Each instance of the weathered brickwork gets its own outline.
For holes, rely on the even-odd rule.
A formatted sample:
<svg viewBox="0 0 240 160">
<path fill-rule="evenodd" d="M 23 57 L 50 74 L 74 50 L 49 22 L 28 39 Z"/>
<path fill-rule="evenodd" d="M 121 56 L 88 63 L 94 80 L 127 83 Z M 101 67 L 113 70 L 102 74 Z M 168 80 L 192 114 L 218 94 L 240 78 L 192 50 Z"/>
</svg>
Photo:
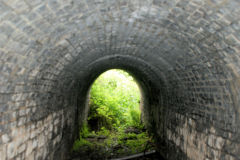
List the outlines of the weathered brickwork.
<svg viewBox="0 0 240 160">
<path fill-rule="evenodd" d="M 82 120 L 86 117 L 87 109 L 85 104 L 88 90 L 94 79 L 105 70 L 112 68 L 122 68 L 133 74 L 141 86 L 144 100 L 143 112 L 146 124 L 155 136 L 159 145 L 159 150 L 168 159 L 205 159 L 236 160 L 240 159 L 240 31 L 240 0 L 234 0 L 0 0 L 0 159 L 65 159 L 73 140 L 77 135 L 77 130 Z"/>
<path fill-rule="evenodd" d="M 32 122 L 26 118 L 19 118 L 18 122 L 14 124 L 14 121 L 8 125 L 10 131 L 1 135 L 1 159 L 45 159 L 52 156 L 53 158 L 52 152 L 58 149 L 59 144 L 62 145 L 61 141 L 64 136 L 63 133 L 63 126 L 67 124 L 64 123 L 71 123 L 67 125 L 71 125 L 72 122 L 66 122 L 67 117 L 68 115 L 64 113 L 63 109 L 52 114 L 50 114 L 45 118 L 36 122 Z M 18 112 L 21 113 L 21 110 Z"/>
<path fill-rule="evenodd" d="M 176 116 L 178 120 L 184 122 L 184 124 L 180 127 L 175 127 L 173 130 L 170 126 L 167 130 L 167 135 L 169 140 L 173 142 L 176 146 L 176 147 L 180 147 L 182 151 L 184 151 L 190 159 L 237 159 L 239 152 L 239 144 L 236 140 L 232 139 L 234 134 L 230 131 L 223 131 L 222 134 L 218 133 L 215 128 L 211 127 L 209 128 L 205 128 L 202 130 L 198 128 L 202 127 L 200 126 L 196 123 L 194 119 L 191 118 L 187 119 L 183 116 L 179 114 L 176 115 Z M 172 155 L 167 155 L 170 156 Z"/>
</svg>

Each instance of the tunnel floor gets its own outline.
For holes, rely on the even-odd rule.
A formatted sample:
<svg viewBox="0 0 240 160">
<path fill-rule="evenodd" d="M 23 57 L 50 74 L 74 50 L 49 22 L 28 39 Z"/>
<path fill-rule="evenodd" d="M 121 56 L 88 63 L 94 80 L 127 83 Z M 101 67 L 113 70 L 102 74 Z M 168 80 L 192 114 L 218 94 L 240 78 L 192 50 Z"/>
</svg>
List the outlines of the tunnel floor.
<svg viewBox="0 0 240 160">
<path fill-rule="evenodd" d="M 79 148 L 73 151 L 69 157 L 69 160 L 78 160 L 82 159 L 87 160 L 103 160 L 107 159 L 118 160 L 132 159 L 147 160 L 165 160 L 156 152 L 156 148 L 152 139 L 148 135 L 145 130 L 141 130 L 134 128 L 126 128 L 122 133 L 118 132 L 91 134 L 88 135 L 81 140 L 81 144 Z"/>
</svg>

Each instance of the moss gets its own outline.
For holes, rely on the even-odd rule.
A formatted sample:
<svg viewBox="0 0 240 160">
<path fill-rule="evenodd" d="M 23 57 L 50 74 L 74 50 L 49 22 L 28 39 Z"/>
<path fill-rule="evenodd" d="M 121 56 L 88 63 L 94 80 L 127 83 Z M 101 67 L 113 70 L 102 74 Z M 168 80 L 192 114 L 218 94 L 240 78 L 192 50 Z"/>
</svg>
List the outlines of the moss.
<svg viewBox="0 0 240 160">
<path fill-rule="evenodd" d="M 79 151 L 80 148 L 84 146 L 86 146 L 90 148 L 94 147 L 93 146 L 93 143 L 92 143 L 88 141 L 83 138 L 81 138 L 77 140 L 74 142 L 73 149 L 73 151 L 76 151 L 74 152 Z"/>
<path fill-rule="evenodd" d="M 99 131 L 95 134 L 100 135 L 107 136 L 107 138 L 110 134 L 110 130 L 109 130 L 104 127 L 103 127 L 99 130 L 101 131 Z"/>
<path fill-rule="evenodd" d="M 146 150 L 153 149 L 152 143 L 151 139 L 146 132 L 142 132 L 138 134 L 134 133 L 125 133 L 125 129 L 121 128 L 117 131 L 112 131 L 105 129 L 107 128 L 102 128 L 101 131 L 97 132 L 88 133 L 88 137 L 92 137 L 91 141 L 86 140 L 86 138 L 82 138 L 75 142 L 73 149 L 76 152 L 80 152 L 80 150 L 84 154 L 94 153 L 94 156 L 98 155 L 100 156 L 99 158 L 105 157 L 106 159 L 119 157 L 126 156 L 132 154 L 143 152 Z M 106 139 L 99 141 L 98 137 L 103 137 L 101 136 L 105 136 Z"/>
<path fill-rule="evenodd" d="M 83 123 L 82 127 L 81 128 L 79 133 L 79 137 L 86 138 L 89 134 L 89 129 L 87 123 Z"/>
</svg>

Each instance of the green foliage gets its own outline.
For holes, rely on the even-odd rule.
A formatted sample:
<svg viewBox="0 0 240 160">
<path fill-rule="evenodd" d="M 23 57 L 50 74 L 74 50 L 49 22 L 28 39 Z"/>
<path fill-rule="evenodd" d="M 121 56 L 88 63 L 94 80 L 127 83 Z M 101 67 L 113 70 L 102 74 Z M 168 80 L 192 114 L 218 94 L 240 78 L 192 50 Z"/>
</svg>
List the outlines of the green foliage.
<svg viewBox="0 0 240 160">
<path fill-rule="evenodd" d="M 125 145 L 128 149 L 129 148 L 131 154 L 137 153 L 139 152 L 143 152 L 146 148 L 148 141 L 150 141 L 150 140 L 147 134 L 145 133 L 147 132 L 142 132 L 141 134 L 137 134 L 137 135 L 133 133 L 127 135 L 128 137 L 129 138 L 125 141 L 123 141 L 124 147 Z"/>
<path fill-rule="evenodd" d="M 96 80 L 92 86 L 90 93 L 90 112 L 88 120 L 97 122 L 98 126 L 97 127 L 98 130 L 103 126 L 109 129 L 117 128 L 121 125 L 128 126 L 138 126 L 140 123 L 140 112 L 139 108 L 140 96 L 140 92 L 138 87 L 134 80 L 128 73 L 121 70 L 111 70 L 104 73 Z"/>
<path fill-rule="evenodd" d="M 77 140 L 74 142 L 73 149 L 73 151 L 77 151 L 83 146 L 93 147 L 94 144 L 93 144 L 85 139 L 83 138 L 81 138 Z"/>
<path fill-rule="evenodd" d="M 143 124 L 141 122 L 141 117 L 140 110 L 135 109 L 131 109 L 130 111 L 130 115 L 131 119 L 130 126 L 133 126 L 139 128 L 143 128 Z"/>
<path fill-rule="evenodd" d="M 140 104 L 140 92 L 138 87 L 134 80 L 128 73 L 121 70 L 110 70 L 110 71 L 103 73 L 94 83 L 91 88 L 90 93 L 90 109 L 88 119 L 88 126 L 85 122 L 82 126 L 79 133 L 80 137 L 74 144 L 73 151 L 78 152 L 86 149 L 90 152 L 92 152 L 98 148 L 103 148 L 104 151 L 105 157 L 110 157 L 114 153 L 115 156 L 130 154 L 139 152 L 143 152 L 148 141 L 150 140 L 146 132 L 141 132 L 144 127 L 141 121 Z M 102 150 L 100 155 L 103 156 Z M 98 141 L 102 139 L 101 143 Z"/>
<path fill-rule="evenodd" d="M 109 136 L 110 132 L 109 130 L 108 130 L 104 127 L 102 127 L 101 130 L 96 133 L 98 135 L 100 135 Z"/>
<path fill-rule="evenodd" d="M 79 136 L 83 138 L 86 138 L 87 137 L 89 133 L 89 129 L 87 123 L 83 123 L 83 124 L 80 130 Z"/>
<path fill-rule="evenodd" d="M 147 143 L 151 141 L 151 140 L 145 131 L 138 134 L 132 133 L 125 133 L 125 130 L 121 129 L 120 131 L 114 132 L 115 131 L 110 132 L 110 131 L 102 127 L 101 131 L 88 134 L 88 138 L 89 140 L 89 137 L 93 137 L 92 138 L 91 142 L 85 138 L 81 138 L 75 142 L 73 147 L 73 151 L 78 152 L 85 150 L 85 153 L 92 152 L 97 149 L 102 148 L 101 152 L 101 156 L 108 157 L 110 158 L 113 154 L 116 156 L 122 155 L 121 156 L 142 152 L 146 149 L 147 145 Z M 99 142 L 97 138 L 97 137 L 101 137 L 99 136 L 106 136 L 106 139 L 103 140 L 103 142 Z M 147 149 L 153 149 L 148 147 Z"/>
<path fill-rule="evenodd" d="M 79 139 L 74 142 L 73 147 L 73 151 L 77 151 L 80 147 L 85 146 L 91 146 L 92 144 L 86 140 L 84 139 L 88 137 L 89 133 L 89 129 L 87 124 L 85 123 L 84 122 L 80 130 L 79 135 Z"/>
</svg>

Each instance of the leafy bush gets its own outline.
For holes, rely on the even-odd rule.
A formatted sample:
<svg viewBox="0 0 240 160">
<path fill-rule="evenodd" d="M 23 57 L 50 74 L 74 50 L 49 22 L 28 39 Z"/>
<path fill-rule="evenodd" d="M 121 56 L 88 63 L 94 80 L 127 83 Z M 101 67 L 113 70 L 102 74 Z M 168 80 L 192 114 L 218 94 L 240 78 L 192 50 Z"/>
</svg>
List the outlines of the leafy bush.
<svg viewBox="0 0 240 160">
<path fill-rule="evenodd" d="M 102 127 L 100 131 L 97 132 L 98 136 L 99 135 L 109 136 L 110 132 L 109 130 L 108 130 L 104 127 Z"/>
<path fill-rule="evenodd" d="M 144 150 L 144 147 L 149 139 L 145 132 L 141 133 L 144 126 L 141 122 L 140 104 L 140 92 L 138 87 L 134 80 L 128 73 L 121 70 L 111 70 L 102 74 L 93 84 L 90 91 L 90 109 L 88 118 L 88 122 L 83 125 L 80 130 L 80 138 L 75 142 L 73 147 L 73 151 L 78 151 L 82 150 L 86 148 L 91 150 L 96 149 L 97 146 L 107 148 L 107 153 L 114 152 L 125 154 L 140 152 Z M 100 137 L 98 136 L 104 137 L 104 145 L 97 142 L 91 142 L 85 139 L 85 138 L 89 139 L 89 137 Z M 92 131 L 90 134 L 90 129 Z M 128 152 L 125 150 L 128 149 Z"/>
<path fill-rule="evenodd" d="M 93 144 L 85 139 L 83 138 L 79 138 L 81 139 L 76 140 L 73 145 L 73 151 L 78 151 L 80 147 L 84 146 L 91 147 L 94 145 L 95 144 Z"/>
<path fill-rule="evenodd" d="M 98 126 L 92 127 L 98 130 L 103 126 L 107 129 L 116 129 L 120 126 L 139 126 L 141 122 L 140 119 L 140 112 L 139 108 L 140 98 L 140 92 L 138 87 L 134 80 L 128 73 L 121 70 L 111 70 L 102 74 L 94 83 L 91 88 L 90 95 L 90 112 L 88 120 L 91 125 L 91 121 Z"/>
<path fill-rule="evenodd" d="M 87 123 L 83 123 L 83 124 L 80 130 L 79 136 L 82 138 L 86 138 L 87 137 L 89 133 L 89 129 Z"/>
<path fill-rule="evenodd" d="M 81 146 L 91 146 L 92 144 L 88 141 L 84 139 L 85 137 L 86 139 L 89 134 L 89 129 L 87 123 L 83 123 L 83 125 L 81 127 L 79 134 L 79 139 L 74 142 L 73 147 L 73 151 L 77 151 Z"/>
</svg>

